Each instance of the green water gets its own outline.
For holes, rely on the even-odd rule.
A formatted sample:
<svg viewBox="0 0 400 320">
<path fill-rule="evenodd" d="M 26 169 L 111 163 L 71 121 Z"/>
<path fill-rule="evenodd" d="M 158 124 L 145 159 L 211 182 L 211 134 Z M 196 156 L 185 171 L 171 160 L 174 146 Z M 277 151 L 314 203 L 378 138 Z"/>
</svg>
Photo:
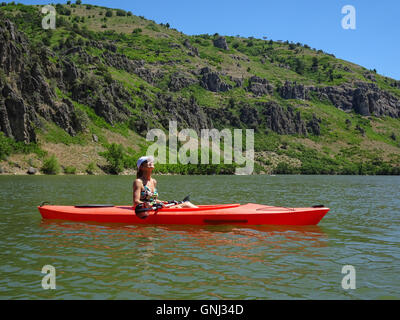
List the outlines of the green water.
<svg viewBox="0 0 400 320">
<path fill-rule="evenodd" d="M 367 299 L 400 298 L 400 177 L 316 176 L 156 176 L 161 200 L 183 199 L 188 193 L 196 204 L 247 202 L 296 207 L 323 204 L 332 208 L 318 226 L 312 227 L 163 226 L 144 226 L 44 221 L 35 207 L 42 201 L 47 200 L 54 204 L 103 203 L 128 204 L 132 202 L 132 176 L 0 176 L 0 299 L 278 299 Z M 42 289 L 42 267 L 49 264 L 56 268 L 56 290 Z M 356 271 L 356 289 L 344 290 L 341 285 L 344 276 L 341 272 L 344 265 L 353 265 Z"/>
</svg>

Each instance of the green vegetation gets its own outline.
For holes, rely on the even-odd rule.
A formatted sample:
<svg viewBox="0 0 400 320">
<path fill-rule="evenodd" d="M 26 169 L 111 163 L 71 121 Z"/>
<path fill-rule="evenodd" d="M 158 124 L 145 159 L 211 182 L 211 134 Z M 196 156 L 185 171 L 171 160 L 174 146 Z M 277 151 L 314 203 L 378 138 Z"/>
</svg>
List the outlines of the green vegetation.
<svg viewBox="0 0 400 320">
<path fill-rule="evenodd" d="M 66 174 L 70 174 L 75 175 L 76 173 L 76 168 L 72 166 L 68 166 L 64 168 L 64 173 Z"/>
<path fill-rule="evenodd" d="M 95 164 L 92 162 L 90 162 L 87 166 L 85 170 L 86 173 L 90 175 L 93 175 L 95 170 Z"/>
<path fill-rule="evenodd" d="M 107 138 L 110 133 L 130 138 L 132 131 L 138 132 L 138 123 L 147 108 L 151 108 L 151 116 L 145 119 L 149 128 L 166 128 L 166 123 L 161 120 L 167 111 L 163 108 L 156 108 L 159 93 L 167 94 L 176 100 L 183 98 L 195 101 L 200 107 L 216 109 L 224 108 L 232 114 L 231 123 L 217 117 L 211 120 L 218 129 L 233 128 L 234 119 L 239 119 L 235 126 L 244 129 L 246 119 L 240 119 L 240 108 L 244 104 L 262 114 L 265 110 L 258 104 L 272 101 L 278 103 L 285 111 L 289 107 L 301 113 L 301 119 L 306 122 L 312 119 L 313 115 L 320 119 L 320 135 L 309 133 L 305 136 L 294 135 L 280 135 L 270 130 L 265 121 L 255 125 L 255 151 L 261 153 L 268 151 L 280 157 L 277 163 L 262 157 L 255 168 L 256 172 L 263 172 L 265 165 L 272 173 L 285 174 L 398 174 L 400 159 L 400 119 L 385 117 L 363 117 L 352 112 L 344 112 L 334 107 L 330 101 L 311 94 L 311 99 L 306 101 L 281 98 L 277 91 L 287 81 L 316 86 L 336 86 L 348 82 L 363 81 L 373 83 L 393 95 L 400 97 L 400 88 L 396 80 L 388 78 L 351 63 L 337 59 L 332 55 L 312 48 L 305 44 L 235 36 L 225 36 L 229 50 L 214 47 L 213 41 L 219 34 L 187 36 L 170 27 L 169 23 L 161 24 L 119 9 L 110 9 L 78 2 L 57 5 L 57 29 L 44 31 L 41 27 L 42 16 L 37 7 L 11 3 L 1 3 L 0 14 L 11 19 L 33 44 L 32 61 L 48 50 L 53 51 L 48 57 L 50 70 L 63 63 L 66 49 L 80 48 L 79 54 L 68 54 L 68 58 L 87 76 L 75 80 L 72 90 L 57 86 L 57 81 L 47 79 L 58 100 L 69 99 L 77 111 L 77 119 L 83 123 L 82 131 L 73 136 L 54 124 L 44 121 L 45 127 L 36 130 L 44 143 L 87 146 L 92 143 L 92 134 L 96 134 L 99 141 L 107 150 L 100 154 L 107 160 L 109 173 L 119 174 L 125 169 L 135 169 L 136 159 L 145 153 L 145 147 L 139 147 L 140 152 L 118 144 L 109 144 Z M 197 83 L 189 85 L 176 92 L 168 89 L 172 75 L 177 72 L 184 72 L 200 79 L 196 72 L 206 66 L 219 72 L 221 81 L 232 86 L 231 91 L 213 92 L 205 89 Z M 126 109 L 129 116 L 123 121 L 108 122 L 93 109 L 98 97 L 110 95 L 109 88 L 111 84 L 115 88 L 122 87 L 131 98 L 129 103 L 124 102 L 119 107 Z M 155 166 L 158 173 L 199 174 L 211 174 L 234 173 L 234 165 L 160 165 Z M 14 153 L 35 153 L 43 159 L 44 153 L 37 144 L 24 145 L 0 134 L 0 159 L 4 160 Z M 106 57 L 124 55 L 135 62 L 150 65 L 153 72 L 160 72 L 160 76 L 149 80 L 123 67 L 123 60 L 110 64 Z M 248 91 L 249 78 L 254 75 L 268 80 L 275 88 L 274 94 L 257 96 Z M 91 106 L 79 103 L 72 91 L 81 88 L 94 101 Z M 89 174 L 93 174 L 96 167 L 92 161 L 85 170 Z M 242 85 L 238 88 L 230 76 L 243 79 Z M 183 44 L 186 39 L 195 50 L 196 55 Z M 377 81 L 365 78 L 369 71 Z M 132 140 L 132 147 L 137 149 L 139 142 Z M 0 81 L 4 82 L 5 76 L 0 70 Z"/>
<path fill-rule="evenodd" d="M 26 144 L 22 142 L 16 142 L 14 139 L 6 137 L 3 132 L 0 132 L 0 160 L 6 160 L 8 156 L 12 154 L 19 153 L 27 154 L 34 153 L 38 155 L 40 157 L 44 157 L 47 153 L 41 149 L 40 146 L 34 143 Z"/>
<path fill-rule="evenodd" d="M 128 159 L 127 159 L 124 148 L 121 144 L 112 143 L 112 144 L 107 146 L 107 150 L 98 154 L 102 155 L 108 162 L 108 171 L 112 174 L 118 174 L 122 172 L 127 164 Z"/>
<path fill-rule="evenodd" d="M 59 173 L 60 171 L 60 166 L 57 158 L 53 155 L 51 157 L 44 160 L 43 165 L 41 169 L 41 171 L 45 174 L 51 175 L 55 175 Z"/>
</svg>

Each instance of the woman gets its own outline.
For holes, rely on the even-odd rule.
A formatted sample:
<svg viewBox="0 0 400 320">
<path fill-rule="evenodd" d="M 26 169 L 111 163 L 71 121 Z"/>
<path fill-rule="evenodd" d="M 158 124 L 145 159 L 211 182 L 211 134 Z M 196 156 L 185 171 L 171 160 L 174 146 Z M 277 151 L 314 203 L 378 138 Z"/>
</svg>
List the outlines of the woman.
<svg viewBox="0 0 400 320">
<path fill-rule="evenodd" d="M 158 195 L 157 188 L 157 182 L 155 179 L 151 178 L 151 174 L 154 168 L 154 158 L 151 156 L 143 156 L 138 159 L 137 164 L 137 178 L 134 182 L 133 187 L 133 198 L 134 206 L 141 204 L 146 207 L 150 207 L 156 203 L 160 203 L 164 205 L 166 202 L 161 201 L 157 199 Z M 172 208 L 183 208 L 187 207 L 192 208 L 196 208 L 198 207 L 187 201 L 183 203 L 169 207 Z"/>
</svg>

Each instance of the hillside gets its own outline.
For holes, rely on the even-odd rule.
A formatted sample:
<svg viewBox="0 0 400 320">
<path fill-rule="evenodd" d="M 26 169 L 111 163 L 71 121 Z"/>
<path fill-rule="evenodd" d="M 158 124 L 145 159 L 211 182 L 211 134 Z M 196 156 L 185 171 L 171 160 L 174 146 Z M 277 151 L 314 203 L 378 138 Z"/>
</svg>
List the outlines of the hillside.
<svg viewBox="0 0 400 320">
<path fill-rule="evenodd" d="M 149 144 L 144 137 L 150 128 L 162 128 L 167 131 L 170 119 L 178 121 L 178 129 L 192 128 L 198 132 L 203 128 L 250 128 L 255 130 L 255 173 L 349 174 L 400 174 L 400 81 L 382 76 L 377 73 L 304 44 L 260 39 L 207 34 L 188 36 L 172 28 L 167 22 L 159 24 L 130 12 L 84 4 L 57 5 L 57 27 L 53 30 L 42 30 L 41 6 L 28 6 L 2 3 L 0 7 L 0 151 L 0 172 L 24 174 L 29 167 L 41 168 L 53 154 L 66 173 L 132 172 L 136 158 L 144 152 Z M 233 165 L 201 166 L 164 165 L 157 168 L 164 173 L 233 173 Z"/>
</svg>

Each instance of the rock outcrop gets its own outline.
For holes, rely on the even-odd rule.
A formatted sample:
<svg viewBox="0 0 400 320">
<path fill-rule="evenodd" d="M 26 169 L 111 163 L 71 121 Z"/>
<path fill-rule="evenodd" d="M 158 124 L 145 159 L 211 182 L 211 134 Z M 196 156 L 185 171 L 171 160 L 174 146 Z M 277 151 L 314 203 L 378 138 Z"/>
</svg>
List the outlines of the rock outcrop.
<svg viewBox="0 0 400 320">
<path fill-rule="evenodd" d="M 189 40 L 187 39 L 185 39 L 184 43 L 183 43 L 186 48 L 189 49 L 189 53 L 188 54 L 192 56 L 199 56 L 199 53 L 197 48 L 191 45 Z"/>
<path fill-rule="evenodd" d="M 158 94 L 156 104 L 153 106 L 160 111 L 157 116 L 149 112 L 148 114 L 152 117 L 157 120 L 167 129 L 169 125 L 169 121 L 177 121 L 178 128 L 192 128 L 199 134 L 201 129 L 205 128 L 209 128 L 211 124 L 205 112 L 197 103 L 195 99 L 185 99 L 181 97 L 175 99 L 170 95 L 162 94 Z"/>
<path fill-rule="evenodd" d="M 278 89 L 278 91 L 281 97 L 285 99 L 295 99 L 304 100 L 308 97 L 307 94 L 308 92 L 306 88 L 302 84 L 298 84 L 295 82 L 286 81 L 284 85 Z"/>
<path fill-rule="evenodd" d="M 285 99 L 297 99 L 304 100 L 311 99 L 313 96 L 322 101 L 331 103 L 336 107 L 344 111 L 348 112 L 352 110 L 361 115 L 365 116 L 374 115 L 379 117 L 384 116 L 389 116 L 395 118 L 400 118 L 400 99 L 389 93 L 379 88 L 375 83 L 357 82 L 353 86 L 349 84 L 345 84 L 338 86 L 329 86 L 323 87 L 307 86 L 287 81 L 283 86 L 278 89 L 280 96 Z"/>
<path fill-rule="evenodd" d="M 222 81 L 220 77 L 217 72 L 213 72 L 210 68 L 206 67 L 200 70 L 200 75 L 202 75 L 202 77 L 200 81 L 200 85 L 206 89 L 215 92 L 223 92 L 232 89 L 232 86 Z"/>
<path fill-rule="evenodd" d="M 213 40 L 213 45 L 218 48 L 224 49 L 225 50 L 229 50 L 229 48 L 226 41 L 226 38 L 221 36 L 218 36 L 217 38 Z"/>
<path fill-rule="evenodd" d="M 261 96 L 267 94 L 272 94 L 274 89 L 272 85 L 269 83 L 267 79 L 263 79 L 259 77 L 255 76 L 249 78 L 249 84 L 247 90 L 255 94 L 257 96 Z"/>
<path fill-rule="evenodd" d="M 400 118 L 400 100 L 393 95 L 381 89 L 374 83 L 357 82 L 353 88 L 349 84 L 333 87 L 310 87 L 309 92 L 315 93 L 318 98 L 322 100 L 328 100 L 335 106 L 341 110 L 348 111 L 354 110 L 358 114 L 365 116 L 373 115 L 378 117 L 385 116 L 396 118 Z"/>
<path fill-rule="evenodd" d="M 266 103 L 261 103 L 260 105 L 263 109 L 262 113 L 265 118 L 266 128 L 271 130 L 280 134 L 292 134 L 307 135 L 306 125 L 302 119 L 299 111 L 295 113 L 293 109 L 289 106 L 286 110 L 274 102 L 268 102 Z"/>
<path fill-rule="evenodd" d="M 197 83 L 197 81 L 189 76 L 184 74 L 180 72 L 176 72 L 171 75 L 168 87 L 171 91 L 178 91 L 195 83 Z"/>
</svg>

